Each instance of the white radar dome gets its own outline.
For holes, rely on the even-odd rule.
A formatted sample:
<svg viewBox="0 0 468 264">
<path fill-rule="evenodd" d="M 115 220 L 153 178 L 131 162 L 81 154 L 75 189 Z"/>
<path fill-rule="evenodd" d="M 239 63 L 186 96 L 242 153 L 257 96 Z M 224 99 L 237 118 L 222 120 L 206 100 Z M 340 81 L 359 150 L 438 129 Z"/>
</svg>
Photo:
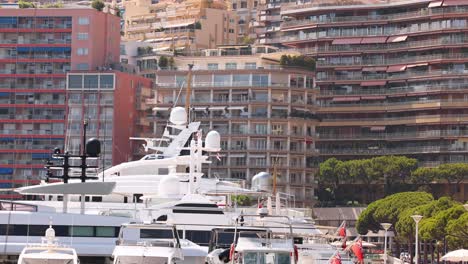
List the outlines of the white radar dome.
<svg viewBox="0 0 468 264">
<path fill-rule="evenodd" d="M 161 197 L 168 198 L 180 195 L 180 182 L 178 177 L 174 175 L 165 175 L 160 181 L 158 187 L 158 195 Z"/>
<path fill-rule="evenodd" d="M 170 119 L 170 122 L 176 125 L 183 125 L 187 123 L 187 114 L 184 107 L 176 107 L 171 110 L 169 121 Z"/>
<path fill-rule="evenodd" d="M 255 191 L 261 191 L 272 192 L 273 180 L 270 174 L 266 172 L 261 172 L 257 174 L 252 178 L 251 189 Z"/>
<path fill-rule="evenodd" d="M 206 135 L 205 142 L 205 147 L 214 151 L 217 151 L 221 149 L 220 140 L 220 134 L 216 131 L 211 131 Z"/>
</svg>

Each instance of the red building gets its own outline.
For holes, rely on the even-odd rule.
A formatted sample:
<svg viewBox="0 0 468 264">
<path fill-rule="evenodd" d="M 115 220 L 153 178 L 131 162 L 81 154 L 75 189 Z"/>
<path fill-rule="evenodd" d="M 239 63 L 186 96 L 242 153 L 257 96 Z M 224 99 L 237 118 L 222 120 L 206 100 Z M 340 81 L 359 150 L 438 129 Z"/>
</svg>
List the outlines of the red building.
<svg viewBox="0 0 468 264">
<path fill-rule="evenodd" d="M 0 188 L 10 188 L 36 181 L 44 174 L 43 165 L 44 159 L 48 158 L 51 148 L 64 146 L 66 113 L 66 73 L 70 70 L 93 70 L 99 67 L 106 67 L 119 59 L 120 27 L 120 18 L 106 13 L 99 12 L 94 9 L 67 9 L 0 9 L 0 172 Z M 0 198 L 6 194 L 2 193 Z"/>
<path fill-rule="evenodd" d="M 152 133 L 152 128 L 146 116 L 152 114 L 151 106 L 145 104 L 151 97 L 153 82 L 149 79 L 136 75 L 132 75 L 116 71 L 99 72 L 88 71 L 86 72 L 71 72 L 67 74 L 68 111 L 66 149 L 72 153 L 79 153 L 82 144 L 83 126 L 85 120 L 88 124 L 86 132 L 87 139 L 94 137 L 101 141 L 101 160 L 100 165 L 107 167 L 131 160 L 133 152 L 133 146 L 142 142 L 130 142 L 129 137 L 150 136 Z"/>
</svg>

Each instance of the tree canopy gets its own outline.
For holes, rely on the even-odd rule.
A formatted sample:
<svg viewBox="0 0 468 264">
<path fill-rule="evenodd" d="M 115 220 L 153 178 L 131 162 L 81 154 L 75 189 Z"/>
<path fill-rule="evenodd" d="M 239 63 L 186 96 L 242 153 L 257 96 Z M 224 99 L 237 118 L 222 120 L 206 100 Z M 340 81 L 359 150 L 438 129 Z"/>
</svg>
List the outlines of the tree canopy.
<svg viewBox="0 0 468 264">
<path fill-rule="evenodd" d="M 93 0 L 91 4 L 92 8 L 97 9 L 95 10 L 102 11 L 104 9 L 105 5 L 103 1 L 101 0 Z"/>
<path fill-rule="evenodd" d="M 420 192 L 405 192 L 391 195 L 370 204 L 361 214 L 356 224 L 357 231 L 361 234 L 365 234 L 370 230 L 375 231 L 381 229 L 380 223 L 385 222 L 392 223 L 397 241 L 411 245 L 414 238 L 415 228 L 415 223 L 411 216 L 415 214 L 419 214 L 424 216 L 419 224 L 419 235 L 422 240 L 429 241 L 443 241 L 447 240 L 449 249 L 454 249 L 462 247 L 468 247 L 467 243 L 468 239 L 468 213 L 461 204 L 453 200 L 449 197 L 442 197 L 435 201 L 430 193 Z"/>
<path fill-rule="evenodd" d="M 381 156 L 368 159 L 362 159 L 342 161 L 335 158 L 328 159 L 321 163 L 318 178 L 320 186 L 319 191 L 319 200 L 326 201 L 329 197 L 320 195 L 324 190 L 328 190 L 335 203 L 345 204 L 347 200 L 352 200 L 359 199 L 365 204 L 378 198 L 394 193 L 410 191 L 427 191 L 433 193 L 437 196 L 446 195 L 452 196 L 460 191 L 460 187 L 463 181 L 468 180 L 468 164 L 462 163 L 447 163 L 434 168 L 418 167 L 418 162 L 416 159 L 403 156 Z M 444 183 L 448 185 L 448 189 L 442 190 L 443 194 L 435 194 L 442 191 L 431 187 L 436 183 Z"/>
</svg>

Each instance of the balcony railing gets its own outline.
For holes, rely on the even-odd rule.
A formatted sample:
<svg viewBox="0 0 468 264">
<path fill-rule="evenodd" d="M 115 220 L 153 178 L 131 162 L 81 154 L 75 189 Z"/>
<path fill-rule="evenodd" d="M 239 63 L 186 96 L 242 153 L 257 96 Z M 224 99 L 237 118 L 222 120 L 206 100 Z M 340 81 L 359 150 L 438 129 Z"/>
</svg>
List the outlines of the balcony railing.
<svg viewBox="0 0 468 264">
<path fill-rule="evenodd" d="M 323 108 L 334 107 L 338 108 L 343 107 L 357 107 L 376 106 L 389 107 L 394 106 L 407 105 L 428 104 L 432 104 L 436 103 L 442 106 L 446 104 L 468 103 L 468 99 L 435 99 L 431 100 L 415 100 L 411 101 L 393 102 L 364 102 L 366 103 L 360 102 L 349 102 L 345 104 L 334 104 L 327 102 L 318 105 Z"/>
<path fill-rule="evenodd" d="M 410 140 L 414 138 L 449 137 L 463 137 L 468 136 L 468 131 L 446 130 L 432 130 L 428 131 L 421 131 L 405 132 L 383 133 L 372 133 L 368 134 L 354 133 L 337 133 L 331 134 L 319 133 L 319 139 L 334 140 L 384 140 L 391 139 L 389 140 L 400 139 L 404 140 L 406 139 Z"/>
<path fill-rule="evenodd" d="M 408 122 L 412 120 L 428 119 L 431 120 L 435 119 L 440 120 L 455 119 L 464 120 L 468 119 L 468 115 L 458 114 L 446 114 L 442 115 L 417 115 L 405 117 L 406 116 L 396 117 L 392 117 L 370 118 L 326 118 L 321 121 L 327 123 L 332 122 L 336 122 L 337 126 L 345 122 L 354 122 L 358 123 L 371 122 L 381 122 L 386 123 L 386 122 L 390 123 L 396 121 Z"/>
<path fill-rule="evenodd" d="M 374 95 L 395 94 L 399 94 L 415 92 L 438 91 L 458 91 L 468 89 L 468 83 L 461 83 L 459 84 L 451 84 L 429 85 L 425 85 L 410 87 L 395 87 L 384 89 L 374 89 L 366 90 L 356 89 L 347 91 L 343 90 L 324 90 L 320 91 L 320 95 L 324 96 L 341 95 Z"/>
<path fill-rule="evenodd" d="M 464 59 L 468 58 L 468 53 L 452 53 L 450 54 L 441 54 L 421 55 L 411 56 L 400 58 L 385 58 L 381 60 L 370 60 L 366 59 L 358 61 L 338 61 L 336 62 L 327 60 L 323 61 L 317 61 L 317 67 L 334 66 L 332 67 L 341 66 L 363 66 L 370 65 L 368 66 L 381 65 L 386 65 L 407 63 L 430 62 L 435 60 L 460 59 Z"/>
<path fill-rule="evenodd" d="M 460 38 L 452 39 L 438 38 L 440 39 L 417 41 L 412 41 L 391 43 L 381 44 L 376 44 L 368 45 L 370 44 L 350 45 L 333 45 L 323 46 L 312 48 L 302 48 L 294 49 L 300 52 L 306 54 L 311 54 L 331 52 L 357 52 L 374 51 L 378 50 L 383 52 L 385 51 L 401 49 L 407 50 L 409 48 L 427 47 L 434 46 L 436 47 L 442 45 L 463 45 L 468 43 L 468 38 Z"/>
<path fill-rule="evenodd" d="M 332 155 L 378 155 L 401 154 L 431 153 L 448 152 L 468 152 L 468 148 L 463 147 L 445 146 L 423 146 L 419 147 L 397 147 L 393 148 L 383 147 L 356 148 L 341 148 L 319 149 L 319 153 L 323 154 Z"/>
<path fill-rule="evenodd" d="M 416 33 L 429 32 L 442 30 L 465 29 L 467 25 L 453 25 L 449 27 L 428 27 L 423 29 L 415 28 L 408 28 L 400 29 L 394 28 L 384 29 L 383 32 L 353 32 L 349 34 L 332 33 L 332 31 L 326 32 L 326 34 L 320 37 L 317 32 L 306 33 L 299 35 L 289 35 L 282 37 L 281 42 L 304 41 L 311 40 L 315 40 L 327 38 L 336 38 L 363 37 L 375 37 L 382 36 L 384 37 L 394 35 L 400 35 Z"/>
<path fill-rule="evenodd" d="M 361 81 L 374 80 L 397 79 L 402 79 L 416 77 L 436 76 L 443 75 L 466 75 L 468 72 L 463 71 L 439 70 L 432 70 L 428 71 L 420 71 L 397 73 L 392 74 L 382 73 L 378 74 L 354 75 L 355 76 L 349 75 L 332 75 L 323 77 L 317 77 L 317 81 Z"/>
<path fill-rule="evenodd" d="M 282 24 L 283 28 L 298 26 L 304 26 L 318 24 L 323 24 L 325 25 L 333 23 L 359 22 L 374 21 L 390 21 L 400 19 L 409 19 L 442 14 L 466 13 L 468 10 L 468 8 L 463 6 L 459 6 L 457 7 L 429 8 L 416 11 L 408 12 L 403 12 L 395 14 L 381 15 L 355 16 L 357 15 L 347 16 L 329 17 L 325 18 L 321 17 L 313 17 L 307 20 L 301 20 L 287 21 Z M 282 10 L 290 10 L 291 6 L 286 5 Z"/>
<path fill-rule="evenodd" d="M 17 130 L 13 130 L 3 129 L 5 130 L 0 130 L 0 134 L 11 135 L 17 134 L 18 135 L 64 135 L 65 131 L 61 130 Z"/>
</svg>

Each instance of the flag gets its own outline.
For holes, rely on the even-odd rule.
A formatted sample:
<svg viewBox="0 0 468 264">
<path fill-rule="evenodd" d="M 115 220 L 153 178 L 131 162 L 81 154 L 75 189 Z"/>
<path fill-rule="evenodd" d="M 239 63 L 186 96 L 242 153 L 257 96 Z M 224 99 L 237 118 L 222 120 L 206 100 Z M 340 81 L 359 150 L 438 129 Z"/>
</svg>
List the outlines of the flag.
<svg viewBox="0 0 468 264">
<path fill-rule="evenodd" d="M 362 244 L 362 240 L 360 237 L 351 247 L 351 249 L 354 254 L 357 258 L 359 262 L 359 263 L 363 263 L 364 257 Z"/>
<path fill-rule="evenodd" d="M 346 230 L 346 221 L 343 221 L 338 230 L 338 235 L 343 238 L 345 238 L 347 233 Z"/>
<path fill-rule="evenodd" d="M 342 240 L 342 249 L 345 250 L 347 246 L 347 237 L 344 237 Z"/>
<path fill-rule="evenodd" d="M 330 263 L 333 264 L 341 264 L 342 262 L 341 263 L 341 258 L 338 251 L 332 256 Z"/>
</svg>

